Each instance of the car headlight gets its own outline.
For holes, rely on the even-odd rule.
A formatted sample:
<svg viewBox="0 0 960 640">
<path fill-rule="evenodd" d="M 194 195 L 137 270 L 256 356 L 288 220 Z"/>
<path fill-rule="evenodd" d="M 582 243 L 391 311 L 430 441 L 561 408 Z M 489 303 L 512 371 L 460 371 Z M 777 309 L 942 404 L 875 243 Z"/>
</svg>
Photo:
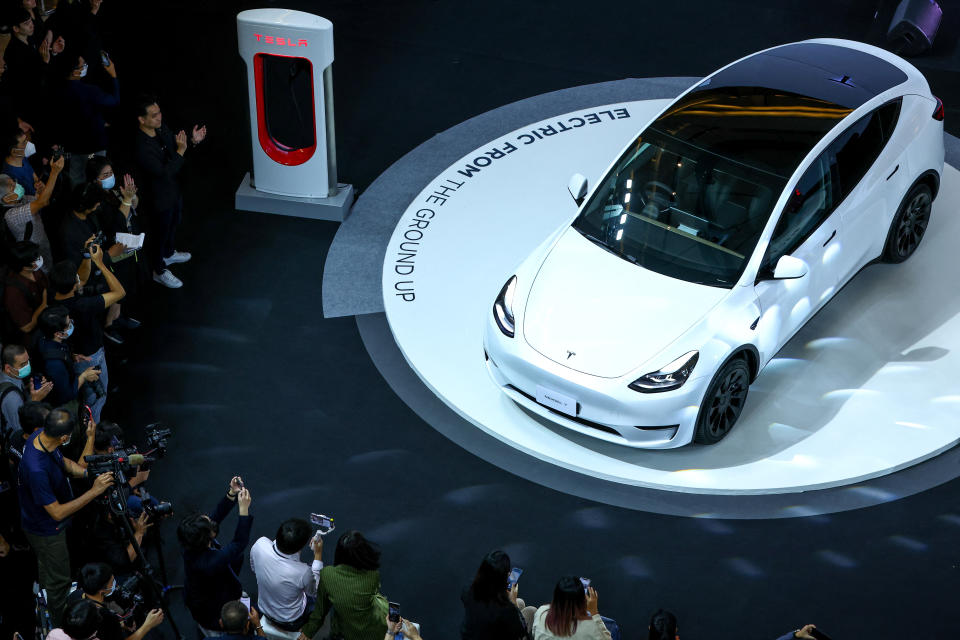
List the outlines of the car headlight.
<svg viewBox="0 0 960 640">
<path fill-rule="evenodd" d="M 636 391 L 646 393 L 652 393 L 668 391 L 678 388 L 683 385 L 690 376 L 699 358 L 699 351 L 690 351 L 655 372 L 645 374 L 630 384 L 630 388 Z"/>
<path fill-rule="evenodd" d="M 516 286 L 517 279 L 514 274 L 506 283 L 501 290 L 496 299 L 493 306 L 493 312 L 494 318 L 499 328 L 504 335 L 512 338 L 515 334 L 515 323 L 512 305 Z"/>
</svg>

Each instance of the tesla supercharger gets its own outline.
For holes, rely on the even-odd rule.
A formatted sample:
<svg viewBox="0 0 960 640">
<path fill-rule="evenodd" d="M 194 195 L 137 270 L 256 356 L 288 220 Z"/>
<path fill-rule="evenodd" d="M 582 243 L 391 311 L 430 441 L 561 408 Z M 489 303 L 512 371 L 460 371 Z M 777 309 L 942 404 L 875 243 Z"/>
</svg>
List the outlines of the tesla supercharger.
<svg viewBox="0 0 960 640">
<path fill-rule="evenodd" d="M 237 208 L 315 218 L 341 220 L 345 218 L 352 200 L 352 187 L 337 182 L 332 88 L 333 26 L 329 20 L 309 13 L 283 9 L 257 9 L 240 12 L 237 17 L 239 50 L 247 69 L 253 171 L 244 180 L 237 192 Z"/>
</svg>

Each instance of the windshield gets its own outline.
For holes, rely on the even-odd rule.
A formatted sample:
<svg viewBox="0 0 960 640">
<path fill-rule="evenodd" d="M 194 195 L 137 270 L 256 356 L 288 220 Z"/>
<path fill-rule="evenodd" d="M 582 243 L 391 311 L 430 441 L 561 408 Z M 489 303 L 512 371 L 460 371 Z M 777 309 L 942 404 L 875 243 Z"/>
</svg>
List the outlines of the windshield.
<svg viewBox="0 0 960 640">
<path fill-rule="evenodd" d="M 780 176 L 727 159 L 648 127 L 628 149 L 599 186 L 573 226 L 589 239 L 629 261 L 664 275 L 701 284 L 729 288 L 735 285 L 747 263 L 786 181 Z"/>
</svg>

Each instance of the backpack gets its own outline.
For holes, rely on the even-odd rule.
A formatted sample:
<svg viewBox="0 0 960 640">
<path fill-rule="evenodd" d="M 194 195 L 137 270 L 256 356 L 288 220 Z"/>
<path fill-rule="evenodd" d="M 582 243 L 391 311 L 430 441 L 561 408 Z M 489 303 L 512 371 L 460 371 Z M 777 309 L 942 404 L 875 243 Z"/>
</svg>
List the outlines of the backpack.
<svg viewBox="0 0 960 640">
<path fill-rule="evenodd" d="M 14 382 L 4 381 L 0 383 L 0 407 L 8 394 L 15 391 L 20 394 L 25 403 L 26 397 L 22 389 Z M 2 439 L 3 448 L 5 452 L 9 438 L 12 434 L 12 431 L 7 424 L 6 418 L 0 410 L 0 439 Z"/>
</svg>

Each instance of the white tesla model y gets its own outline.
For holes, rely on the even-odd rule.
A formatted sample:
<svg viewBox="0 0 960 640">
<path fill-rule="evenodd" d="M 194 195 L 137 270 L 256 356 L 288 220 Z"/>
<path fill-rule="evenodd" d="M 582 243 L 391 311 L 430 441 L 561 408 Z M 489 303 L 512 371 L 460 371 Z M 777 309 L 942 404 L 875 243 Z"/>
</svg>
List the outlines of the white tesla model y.
<svg viewBox="0 0 960 640">
<path fill-rule="evenodd" d="M 792 335 L 865 265 L 877 259 L 900 263 L 915 251 L 923 236 L 944 167 L 943 108 L 916 67 L 889 52 L 857 42 L 825 39 L 783 45 L 757 53 L 724 67 L 685 92 L 645 126 L 610 167 L 591 194 L 582 175 L 570 179 L 571 194 L 582 205 L 573 221 L 555 232 L 519 266 L 493 301 L 485 323 L 484 346 L 489 372 L 506 395 L 525 408 L 563 426 L 602 439 L 634 447 L 671 448 L 694 442 L 717 443 L 732 429 L 745 404 L 749 384 Z"/>
</svg>

